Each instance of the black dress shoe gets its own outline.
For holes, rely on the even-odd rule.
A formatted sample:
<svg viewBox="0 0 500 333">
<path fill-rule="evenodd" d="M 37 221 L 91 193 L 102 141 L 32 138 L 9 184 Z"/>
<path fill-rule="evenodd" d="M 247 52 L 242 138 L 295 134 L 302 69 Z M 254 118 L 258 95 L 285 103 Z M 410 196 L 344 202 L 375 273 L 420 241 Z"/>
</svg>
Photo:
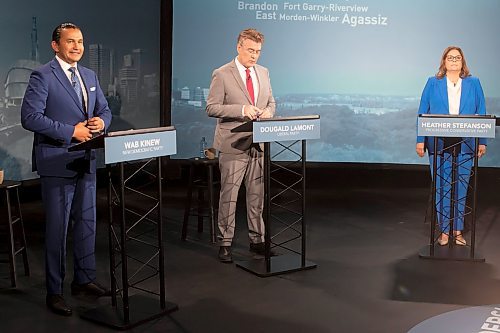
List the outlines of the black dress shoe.
<svg viewBox="0 0 500 333">
<path fill-rule="evenodd" d="M 259 243 L 250 243 L 250 251 L 259 255 L 264 256 L 265 256 L 265 243 L 263 242 Z M 270 251 L 270 256 L 276 256 L 277 254 L 271 248 Z"/>
<path fill-rule="evenodd" d="M 218 257 L 219 261 L 223 262 L 224 263 L 231 263 L 233 262 L 232 258 L 231 247 L 229 246 L 220 246 Z"/>
<path fill-rule="evenodd" d="M 85 284 L 77 284 L 73 282 L 72 281 L 71 288 L 71 294 L 74 296 L 93 296 L 97 297 L 106 296 L 111 296 L 111 291 L 105 287 L 95 281 Z"/>
<path fill-rule="evenodd" d="M 46 304 L 50 310 L 57 314 L 65 316 L 71 316 L 72 314 L 72 309 L 66 304 L 64 299 L 62 295 L 56 294 L 47 294 L 46 299 Z"/>
</svg>

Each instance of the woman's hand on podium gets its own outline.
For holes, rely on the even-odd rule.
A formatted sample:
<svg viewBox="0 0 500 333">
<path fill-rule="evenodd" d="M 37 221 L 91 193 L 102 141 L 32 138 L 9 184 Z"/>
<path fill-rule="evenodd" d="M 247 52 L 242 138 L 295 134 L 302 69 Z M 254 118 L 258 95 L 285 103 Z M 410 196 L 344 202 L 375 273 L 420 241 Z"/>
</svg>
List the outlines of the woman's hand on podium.
<svg viewBox="0 0 500 333">
<path fill-rule="evenodd" d="M 417 143 L 416 146 L 416 152 L 419 157 L 423 157 L 425 153 L 424 148 L 424 143 Z"/>
<path fill-rule="evenodd" d="M 486 150 L 486 145 L 479 145 L 478 148 L 478 157 L 481 158 L 484 154 L 485 156 Z"/>
</svg>

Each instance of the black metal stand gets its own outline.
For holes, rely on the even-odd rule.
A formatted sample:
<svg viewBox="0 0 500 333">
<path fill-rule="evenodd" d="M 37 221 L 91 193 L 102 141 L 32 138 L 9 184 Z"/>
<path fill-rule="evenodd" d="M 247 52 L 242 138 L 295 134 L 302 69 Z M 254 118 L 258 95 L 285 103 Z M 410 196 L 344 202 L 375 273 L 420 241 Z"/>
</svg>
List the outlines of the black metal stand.
<svg viewBox="0 0 500 333">
<path fill-rule="evenodd" d="M 288 152 L 296 156 L 297 160 L 290 162 L 276 163 L 272 162 L 270 142 L 264 143 L 264 185 L 265 189 L 264 204 L 265 242 L 265 259 L 255 259 L 248 261 L 236 261 L 237 266 L 260 277 L 266 277 L 310 269 L 317 267 L 315 263 L 306 260 L 306 239 L 305 203 L 306 146 L 306 140 L 299 140 L 286 145 L 279 142 L 274 142 L 282 149 L 272 157 Z M 271 257 L 271 248 L 279 248 L 286 251 L 290 254 Z M 271 195 L 271 181 L 277 184 L 279 188 L 275 194 Z M 300 240 L 300 252 L 291 247 L 293 242 Z M 300 141 L 301 145 L 301 153 L 296 152 L 291 148 Z M 278 222 L 274 235 L 271 226 L 272 220 Z M 300 163 L 300 173 L 292 168 L 293 164 Z M 300 212 L 294 209 L 300 201 Z"/>
<path fill-rule="evenodd" d="M 435 225 L 438 220 L 436 209 L 436 195 L 438 174 L 443 166 L 442 158 L 439 166 L 437 162 L 439 153 L 438 148 L 438 138 L 434 137 L 434 148 L 432 181 L 432 202 L 429 245 L 422 248 L 419 252 L 419 257 L 425 259 L 464 261 L 482 262 L 486 259 L 475 251 L 475 237 L 477 186 L 478 164 L 478 151 L 479 139 L 475 138 L 474 165 L 470 177 L 472 177 L 472 186 L 469 180 L 468 191 L 472 196 L 471 207 L 466 207 L 465 209 L 469 208 L 471 216 L 471 239 L 469 245 L 456 245 L 454 233 L 455 226 L 454 225 L 456 207 L 455 190 L 457 185 L 461 180 L 456 178 L 459 166 L 457 160 L 457 149 L 463 141 L 458 141 L 448 148 L 452 150 L 451 176 L 450 211 L 449 222 L 450 228 L 448 245 L 442 246 L 436 245 L 439 233 L 436 233 Z M 448 180 L 441 179 L 441 183 Z"/>
<path fill-rule="evenodd" d="M 109 246 L 110 258 L 111 288 L 112 292 L 111 305 L 105 305 L 85 312 L 81 317 L 85 319 L 117 329 L 125 330 L 167 314 L 178 309 L 178 305 L 166 301 L 165 296 L 164 254 L 162 234 L 163 228 L 161 158 L 157 157 L 134 165 L 139 167 L 129 176 L 125 178 L 124 162 L 118 163 L 119 173 L 119 193 L 116 192 L 112 179 L 111 168 L 108 164 Z M 152 196 L 133 184 L 133 178 L 141 173 L 146 174 L 157 181 L 157 198 Z M 141 207 L 147 207 L 140 211 L 126 202 L 126 192 L 134 193 L 141 201 Z M 147 288 L 144 282 L 150 282 L 154 278 L 158 279 L 157 289 L 153 290 Z M 113 221 L 113 209 L 119 205 L 120 211 L 120 222 Z M 157 170 L 156 174 L 147 171 L 147 166 L 155 160 L 157 164 Z M 141 294 L 130 296 L 130 289 L 150 295 L 157 296 L 158 298 L 149 297 Z M 117 301 L 117 295 L 121 296 L 122 302 Z M 119 285 L 121 274 L 121 288 Z M 131 217 L 128 222 L 126 217 Z M 117 268 L 121 265 L 121 271 Z M 133 269 L 132 274 L 128 273 Z"/>
<path fill-rule="evenodd" d="M 6 219 L 2 217 L 2 221 L 0 223 L 0 230 L 2 234 L 5 233 L 8 257 L 6 260 L 0 260 L 0 264 L 8 261 L 12 288 L 17 288 L 16 260 L 15 259 L 17 254 L 21 254 L 23 259 L 24 269 L 25 276 L 30 276 L 30 271 L 28 259 L 26 238 L 25 234 L 24 227 L 19 196 L 19 189 L 22 183 L 20 181 L 4 180 L 0 185 L 0 192 L 5 192 L 5 198 L 7 217 Z M 12 201 L 11 200 L 11 195 L 13 196 Z"/>
</svg>

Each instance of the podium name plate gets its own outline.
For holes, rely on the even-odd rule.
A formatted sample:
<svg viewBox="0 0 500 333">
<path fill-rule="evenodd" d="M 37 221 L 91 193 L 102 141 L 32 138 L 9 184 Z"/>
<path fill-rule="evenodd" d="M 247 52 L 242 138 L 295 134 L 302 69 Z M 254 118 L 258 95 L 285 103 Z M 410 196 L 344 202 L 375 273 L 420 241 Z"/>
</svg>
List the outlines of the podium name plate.
<svg viewBox="0 0 500 333">
<path fill-rule="evenodd" d="M 418 136 L 439 137 L 454 137 L 487 138 L 495 138 L 495 118 L 483 117 L 464 118 L 448 117 L 418 117 L 418 127 L 417 134 Z"/>
<path fill-rule="evenodd" d="M 253 122 L 253 142 L 257 143 L 266 142 L 301 140 L 318 139 L 320 138 L 320 121 L 319 117 L 314 119 L 298 119 L 294 120 L 278 119 L 268 119 Z"/>
<path fill-rule="evenodd" d="M 134 134 L 130 135 L 108 136 L 104 138 L 105 156 L 105 163 L 108 164 L 136 160 L 158 157 L 176 154 L 176 130 L 170 130 L 168 131 L 161 131 L 149 133 Z"/>
</svg>

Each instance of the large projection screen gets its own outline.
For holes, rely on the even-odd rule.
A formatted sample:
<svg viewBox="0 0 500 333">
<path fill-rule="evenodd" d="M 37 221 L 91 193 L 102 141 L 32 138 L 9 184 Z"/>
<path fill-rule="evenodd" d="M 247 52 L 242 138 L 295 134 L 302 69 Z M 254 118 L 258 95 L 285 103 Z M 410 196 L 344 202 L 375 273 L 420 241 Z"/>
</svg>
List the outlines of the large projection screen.
<svg viewBox="0 0 500 333">
<path fill-rule="evenodd" d="M 204 136 L 212 143 L 215 120 L 207 117 L 204 109 L 212 72 L 216 68 L 232 60 L 236 55 L 236 37 L 242 29 L 253 27 L 264 33 L 265 41 L 259 63 L 269 68 L 274 92 L 277 102 L 277 114 L 284 115 L 321 114 L 321 139 L 308 142 L 308 161 L 419 164 L 428 164 L 427 158 L 418 158 L 415 153 L 416 115 L 421 93 L 428 77 L 436 75 L 443 50 L 450 45 L 461 46 L 472 74 L 480 78 L 487 102 L 487 113 L 500 116 L 500 19 L 500 0 L 429 0 L 417 1 L 403 0 L 315 1 L 311 2 L 218 0 L 214 1 L 174 0 L 172 108 L 172 123 L 177 127 L 179 139 L 178 159 L 198 155 L 200 138 Z M 500 166 L 500 143 L 490 140 L 487 154 L 479 163 L 483 166 Z"/>
</svg>

